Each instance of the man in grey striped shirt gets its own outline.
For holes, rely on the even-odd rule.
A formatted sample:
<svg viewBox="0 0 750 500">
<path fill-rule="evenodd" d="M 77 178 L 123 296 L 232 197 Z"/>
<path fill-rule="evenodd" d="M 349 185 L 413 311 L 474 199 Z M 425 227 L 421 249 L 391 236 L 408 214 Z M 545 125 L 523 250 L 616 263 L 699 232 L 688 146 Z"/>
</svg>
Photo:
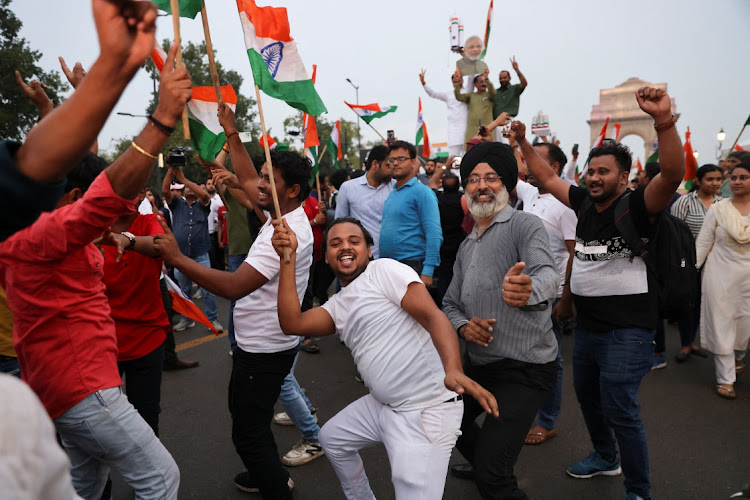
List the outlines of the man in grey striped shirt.
<svg viewBox="0 0 750 500">
<path fill-rule="evenodd" d="M 534 215 L 516 211 L 508 205 L 509 192 L 516 186 L 518 172 L 513 150 L 506 144 L 485 142 L 473 147 L 461 161 L 461 176 L 465 184 L 467 204 L 476 222 L 473 230 L 460 247 L 454 269 L 454 276 L 443 302 L 443 309 L 460 336 L 467 341 L 467 355 L 464 360 L 464 372 L 491 392 L 502 405 L 499 419 L 486 419 L 481 429 L 474 421 L 483 410 L 478 402 L 469 396 L 464 399 L 464 414 L 457 446 L 470 465 L 460 464 L 450 468 L 455 476 L 475 478 L 482 498 L 527 498 L 519 488 L 513 469 L 535 416 L 557 379 L 556 359 L 558 348 L 551 321 L 551 307 L 556 297 L 560 279 L 550 248 L 548 235 L 541 220 Z"/>
</svg>

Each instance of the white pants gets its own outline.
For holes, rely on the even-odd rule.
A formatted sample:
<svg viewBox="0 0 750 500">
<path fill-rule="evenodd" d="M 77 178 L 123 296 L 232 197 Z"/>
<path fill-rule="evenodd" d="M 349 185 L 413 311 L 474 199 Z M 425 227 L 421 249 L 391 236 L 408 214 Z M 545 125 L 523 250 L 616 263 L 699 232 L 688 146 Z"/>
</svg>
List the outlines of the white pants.
<svg viewBox="0 0 750 500">
<path fill-rule="evenodd" d="M 457 145 L 453 145 L 449 146 L 449 154 L 453 156 L 461 156 L 462 154 L 463 149 L 463 145 L 459 144 Z"/>
<path fill-rule="evenodd" d="M 358 450 L 383 442 L 386 449 L 390 463 L 396 500 L 430 500 L 442 498 L 451 452 L 460 433 L 460 426 L 463 414 L 463 401 L 442 403 L 425 409 L 401 412 L 380 403 L 368 394 L 347 406 L 323 426 L 319 435 L 320 442 L 341 483 L 346 498 L 350 500 L 375 500 Z"/>
<path fill-rule="evenodd" d="M 746 351 L 735 350 L 733 354 L 722 355 L 716 354 L 714 356 L 716 374 L 717 384 L 734 384 L 736 380 L 736 360 L 744 360 L 746 353 Z"/>
</svg>

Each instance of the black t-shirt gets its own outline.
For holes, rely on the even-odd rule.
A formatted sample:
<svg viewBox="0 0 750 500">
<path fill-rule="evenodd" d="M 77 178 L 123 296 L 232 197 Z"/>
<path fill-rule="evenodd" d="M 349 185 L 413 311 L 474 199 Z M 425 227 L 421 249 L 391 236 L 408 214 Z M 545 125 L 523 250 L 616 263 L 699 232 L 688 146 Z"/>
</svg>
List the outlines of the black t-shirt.
<svg viewBox="0 0 750 500">
<path fill-rule="evenodd" d="M 440 249 L 441 261 L 454 260 L 458 251 L 459 247 L 467 235 L 462 226 L 464 214 L 461 204 L 462 193 L 457 191 L 455 192 L 441 192 L 437 190 L 433 190 L 437 197 L 443 235 L 443 242 Z"/>
<path fill-rule="evenodd" d="M 615 225 L 614 210 L 622 195 L 605 210 L 599 213 L 593 203 L 584 211 L 580 213 L 576 231 L 576 248 L 571 285 L 577 312 L 577 323 L 585 329 L 597 332 L 626 328 L 638 328 L 655 329 L 658 319 L 658 301 L 655 284 L 642 259 L 637 257 L 631 261 L 631 252 Z M 631 217 L 640 235 L 644 240 L 652 237 L 656 226 L 650 222 L 644 199 L 644 187 L 630 192 L 629 204 Z M 571 186 L 569 194 L 572 209 L 578 213 L 588 194 L 587 189 Z"/>
</svg>

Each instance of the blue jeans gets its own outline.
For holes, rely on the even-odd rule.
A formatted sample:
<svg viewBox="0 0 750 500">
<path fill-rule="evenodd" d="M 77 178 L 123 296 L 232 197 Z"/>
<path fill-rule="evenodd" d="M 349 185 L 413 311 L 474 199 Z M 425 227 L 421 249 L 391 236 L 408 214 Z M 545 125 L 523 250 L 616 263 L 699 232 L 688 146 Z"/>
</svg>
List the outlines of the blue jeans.
<svg viewBox="0 0 750 500">
<path fill-rule="evenodd" d="M 562 399 L 563 381 L 562 356 L 561 345 L 563 330 L 563 325 L 556 323 L 553 318 L 552 323 L 553 331 L 556 337 L 558 346 L 558 352 L 556 360 L 558 369 L 557 381 L 552 391 L 548 395 L 539 411 L 538 415 L 537 424 L 541 427 L 549 431 L 555 429 L 557 419 L 560 412 Z M 553 304 L 553 308 L 557 303 L 561 299 L 557 299 Z"/>
<path fill-rule="evenodd" d="M 230 306 L 229 314 L 228 337 L 230 344 L 230 348 L 233 352 L 237 345 L 236 341 L 233 317 L 233 313 L 236 301 L 231 301 Z M 235 272 L 245 260 L 246 256 L 238 255 L 228 255 L 228 272 Z"/>
<path fill-rule="evenodd" d="M 121 392 L 119 387 L 96 391 L 53 421 L 71 462 L 70 467 L 73 484 L 78 494 L 86 500 L 100 500 L 111 467 L 120 473 L 128 484 L 134 489 L 136 498 L 143 499 L 176 499 L 180 480 L 179 470 L 174 460 L 147 424 Z"/>
<path fill-rule="evenodd" d="M 215 295 L 201 288 L 203 295 L 203 299 L 206 315 L 210 321 L 217 321 L 218 319 Z M 192 298 L 192 281 L 178 270 L 175 268 L 175 276 L 182 291 L 188 298 Z M 193 259 L 198 263 L 209 268 L 211 267 L 209 254 L 205 253 Z"/>
<path fill-rule="evenodd" d="M 639 415 L 640 406 L 636 400 L 642 377 L 650 371 L 653 354 L 654 330 L 628 328 L 599 333 L 589 331 L 579 326 L 576 330 L 573 362 L 575 390 L 594 448 L 606 461 L 616 460 L 619 446 L 621 464 L 624 474 L 626 491 L 635 493 L 645 498 L 650 498 L 649 458 L 645 430 Z"/>
<path fill-rule="evenodd" d="M 311 412 L 314 407 L 301 389 L 294 375 L 294 370 L 300 353 L 296 354 L 291 370 L 284 380 L 279 397 L 279 401 L 287 414 L 295 425 L 301 431 L 303 440 L 317 442 L 320 428 Z"/>
</svg>

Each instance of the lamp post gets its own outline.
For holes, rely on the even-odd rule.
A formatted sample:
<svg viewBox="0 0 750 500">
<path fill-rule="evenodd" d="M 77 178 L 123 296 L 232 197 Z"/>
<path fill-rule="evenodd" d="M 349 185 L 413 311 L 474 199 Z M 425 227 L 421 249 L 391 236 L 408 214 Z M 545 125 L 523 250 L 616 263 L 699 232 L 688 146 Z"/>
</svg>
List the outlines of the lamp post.
<svg viewBox="0 0 750 500">
<path fill-rule="evenodd" d="M 723 126 L 718 133 L 716 137 L 718 142 L 717 159 L 721 159 L 722 153 L 721 154 L 722 144 L 723 142 L 726 138 L 726 134 L 723 130 Z"/>
<path fill-rule="evenodd" d="M 361 149 L 360 125 L 359 120 L 360 119 L 357 119 L 357 127 L 358 149 L 358 154 L 357 156 L 359 157 Z M 359 105 L 358 96 L 358 91 L 359 87 L 352 82 L 349 78 L 345 78 L 347 82 L 354 87 L 356 96 L 356 104 Z"/>
</svg>

